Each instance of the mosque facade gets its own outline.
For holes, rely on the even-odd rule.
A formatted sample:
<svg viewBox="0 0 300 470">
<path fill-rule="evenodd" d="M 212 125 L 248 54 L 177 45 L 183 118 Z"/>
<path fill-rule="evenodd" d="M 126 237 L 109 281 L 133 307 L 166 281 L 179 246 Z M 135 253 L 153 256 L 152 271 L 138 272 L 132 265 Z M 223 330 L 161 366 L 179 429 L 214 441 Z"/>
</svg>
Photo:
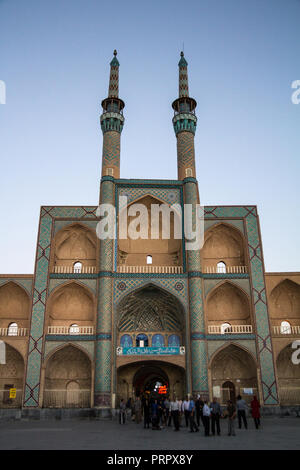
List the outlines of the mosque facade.
<svg viewBox="0 0 300 470">
<path fill-rule="evenodd" d="M 101 127 L 103 134 L 102 170 L 99 204 L 94 206 L 41 206 L 34 275 L 0 274 L 0 408 L 29 410 L 76 408 L 92 410 L 104 415 L 117 407 L 121 398 L 127 399 L 146 392 L 155 394 L 159 387 L 170 396 L 182 397 L 188 394 L 199 394 L 210 399 L 215 395 L 222 404 L 239 394 L 249 402 L 255 394 L 265 410 L 300 405 L 300 365 L 292 361 L 296 339 L 300 340 L 300 272 L 265 273 L 261 234 L 257 206 L 206 206 L 202 209 L 203 245 L 191 250 L 183 229 L 180 239 L 174 232 L 178 214 L 186 206 L 192 207 L 192 226 L 195 230 L 200 197 L 196 175 L 194 140 L 197 125 L 196 102 L 189 94 L 187 62 L 182 52 L 179 63 L 179 95 L 172 105 L 174 116 L 172 120 L 177 144 L 178 180 L 122 179 L 120 175 L 120 141 L 125 120 L 123 112 L 125 104 L 119 97 L 119 62 L 115 51 L 110 67 L 108 97 L 102 101 Z M 170 236 L 164 238 L 162 223 L 159 219 L 157 237 L 120 237 L 121 218 L 126 212 L 125 229 L 134 226 L 137 205 L 143 206 L 148 236 L 151 228 L 151 208 L 163 206 L 170 209 Z M 116 237 L 98 237 L 99 222 L 104 219 L 99 207 L 114 207 L 112 218 Z"/>
</svg>

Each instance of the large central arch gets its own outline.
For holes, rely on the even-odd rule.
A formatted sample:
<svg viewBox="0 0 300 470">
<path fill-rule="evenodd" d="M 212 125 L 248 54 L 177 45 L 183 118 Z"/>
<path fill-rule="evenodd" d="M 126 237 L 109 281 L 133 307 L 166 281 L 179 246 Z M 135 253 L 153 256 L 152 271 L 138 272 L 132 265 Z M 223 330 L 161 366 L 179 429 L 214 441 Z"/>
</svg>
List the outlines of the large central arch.
<svg viewBox="0 0 300 470">
<path fill-rule="evenodd" d="M 174 395 L 181 399 L 185 396 L 185 369 L 169 362 L 165 362 L 157 360 L 146 360 L 144 361 L 134 361 L 118 368 L 117 373 L 118 380 L 117 383 L 117 407 L 122 397 L 125 401 L 130 397 L 132 398 L 136 396 L 142 395 L 147 392 L 153 393 L 156 382 L 160 382 L 162 385 L 166 385 L 167 391 L 167 395 L 171 397 Z"/>
</svg>

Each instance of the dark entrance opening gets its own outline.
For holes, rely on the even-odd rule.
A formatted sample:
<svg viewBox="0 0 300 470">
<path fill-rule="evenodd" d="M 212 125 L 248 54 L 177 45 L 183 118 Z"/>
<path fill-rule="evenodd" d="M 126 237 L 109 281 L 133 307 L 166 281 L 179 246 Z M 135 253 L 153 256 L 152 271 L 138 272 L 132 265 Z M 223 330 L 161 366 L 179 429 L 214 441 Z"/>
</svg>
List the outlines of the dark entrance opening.
<svg viewBox="0 0 300 470">
<path fill-rule="evenodd" d="M 146 395 L 152 399 L 158 399 L 169 395 L 169 380 L 167 375 L 162 369 L 157 366 L 153 365 L 143 365 L 136 373 L 133 380 L 133 387 L 134 387 L 136 396 Z"/>
</svg>

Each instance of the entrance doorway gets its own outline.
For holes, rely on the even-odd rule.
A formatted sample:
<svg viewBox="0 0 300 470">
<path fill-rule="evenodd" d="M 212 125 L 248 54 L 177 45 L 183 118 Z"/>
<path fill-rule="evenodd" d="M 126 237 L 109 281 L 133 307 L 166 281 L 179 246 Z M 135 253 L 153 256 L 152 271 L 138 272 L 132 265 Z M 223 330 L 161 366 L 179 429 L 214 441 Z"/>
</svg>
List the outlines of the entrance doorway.
<svg viewBox="0 0 300 470">
<path fill-rule="evenodd" d="M 235 388 L 234 384 L 230 381 L 226 381 L 222 386 L 223 401 L 224 405 L 228 400 L 231 400 L 234 404 L 236 400 Z"/>
<path fill-rule="evenodd" d="M 133 387 L 135 391 L 135 396 L 140 396 L 145 394 L 152 398 L 160 398 L 163 396 L 169 396 L 169 379 L 167 374 L 160 367 L 153 365 L 149 365 L 147 366 L 141 366 L 136 373 L 133 379 Z"/>
</svg>

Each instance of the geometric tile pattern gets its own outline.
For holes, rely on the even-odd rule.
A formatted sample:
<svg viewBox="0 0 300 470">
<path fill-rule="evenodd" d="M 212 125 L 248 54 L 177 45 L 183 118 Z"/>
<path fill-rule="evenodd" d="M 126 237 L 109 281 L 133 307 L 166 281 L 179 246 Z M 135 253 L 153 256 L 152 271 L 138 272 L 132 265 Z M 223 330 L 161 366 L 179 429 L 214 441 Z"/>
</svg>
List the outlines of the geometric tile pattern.
<svg viewBox="0 0 300 470">
<path fill-rule="evenodd" d="M 229 218 L 239 217 L 244 219 L 246 230 L 246 234 L 248 245 L 248 251 L 250 263 L 250 278 L 252 289 L 252 295 L 254 303 L 255 315 L 256 339 L 256 344 L 260 367 L 264 405 L 274 405 L 278 404 L 278 395 L 274 364 L 272 344 L 267 303 L 266 298 L 266 291 L 264 279 L 264 271 L 261 241 L 259 233 L 259 225 L 256 206 L 207 206 L 205 209 L 205 220 L 224 217 Z"/>
<path fill-rule="evenodd" d="M 49 285 L 49 270 L 50 248 L 51 239 L 53 224 L 55 218 L 73 218 L 77 221 L 82 220 L 96 220 L 96 207 L 86 207 L 82 206 L 76 207 L 66 207 L 62 206 L 58 207 L 48 206 L 41 207 L 39 230 L 35 266 L 35 272 L 33 282 L 33 301 L 32 308 L 28 350 L 28 359 L 26 371 L 24 398 L 24 407 L 37 407 L 39 402 L 40 382 L 41 365 L 44 351 L 43 336 L 45 313 L 46 300 L 48 295 Z"/>
</svg>

